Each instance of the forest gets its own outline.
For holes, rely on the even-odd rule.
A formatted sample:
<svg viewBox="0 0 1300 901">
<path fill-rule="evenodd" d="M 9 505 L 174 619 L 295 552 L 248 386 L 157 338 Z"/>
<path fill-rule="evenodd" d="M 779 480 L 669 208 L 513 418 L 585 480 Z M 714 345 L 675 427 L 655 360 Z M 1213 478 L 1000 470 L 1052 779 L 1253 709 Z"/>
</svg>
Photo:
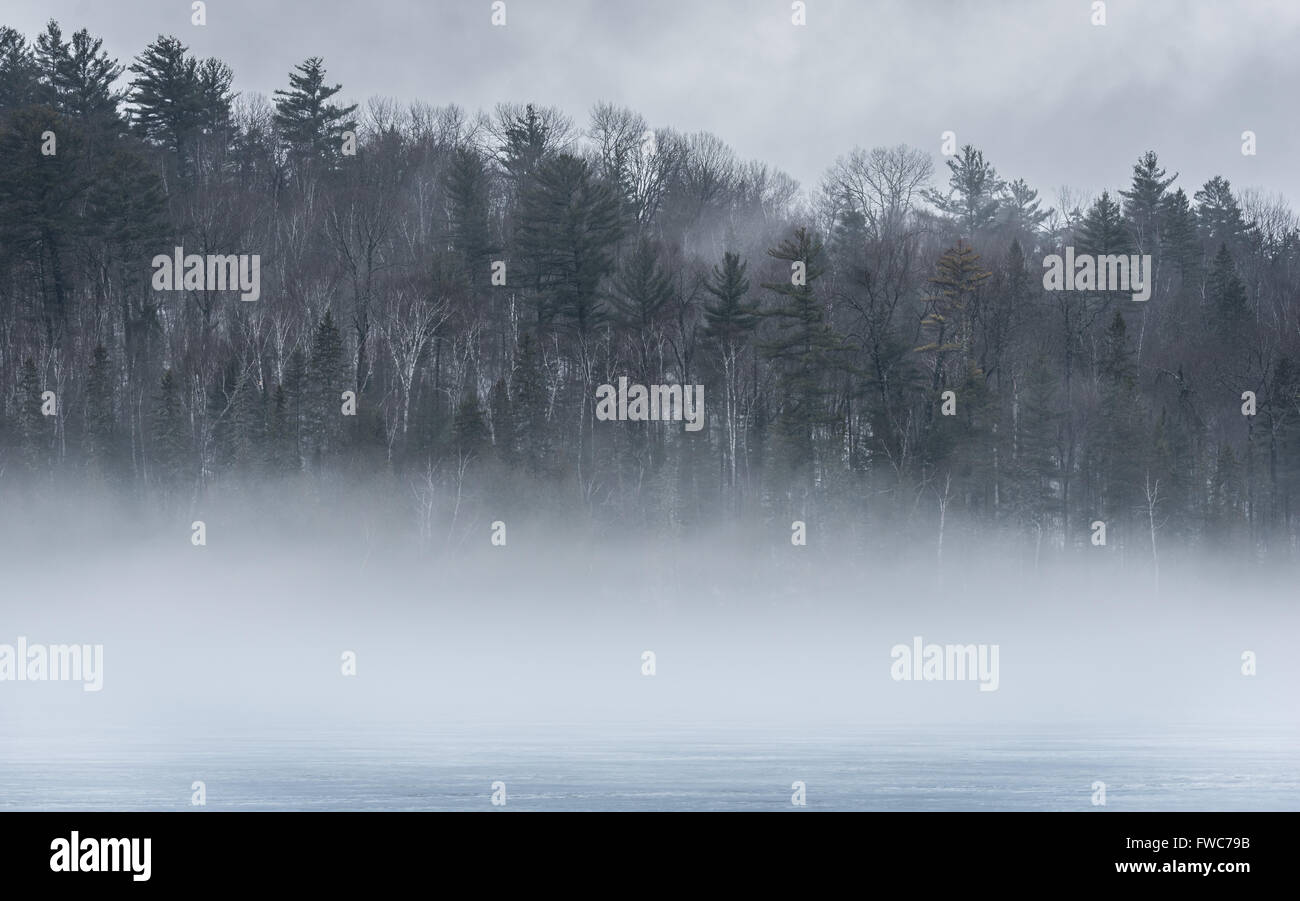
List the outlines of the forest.
<svg viewBox="0 0 1300 901">
<path fill-rule="evenodd" d="M 349 104 L 319 57 L 297 63 L 273 96 L 235 94 L 231 67 L 166 35 L 121 61 L 85 30 L 68 35 L 53 20 L 38 36 L 0 28 L 0 507 L 20 512 L 59 492 L 102 492 L 124 508 L 196 515 L 212 497 L 286 497 L 326 506 L 360 487 L 386 499 L 396 523 L 429 543 L 532 511 L 609 526 L 680 532 L 712 523 L 851 523 L 881 544 L 905 540 L 937 549 L 968 536 L 996 537 L 1027 559 L 1094 551 L 1095 522 L 1107 524 L 1106 548 L 1146 562 L 1170 549 L 1290 562 L 1300 557 L 1300 221 L 1283 198 L 1213 177 L 1201 185 L 1180 184 L 1175 162 L 1141 146 L 1115 165 L 1119 183 L 1095 196 L 1066 187 L 1042 194 L 968 144 L 947 155 L 904 145 L 828 149 L 823 180 L 808 187 L 706 132 L 683 133 L 612 104 L 597 104 L 582 122 L 545 103 L 503 102 L 490 111 L 377 98 Z M 637 384 L 703 386 L 704 428 L 691 432 L 679 421 L 599 421 L 596 387 L 624 379 Z M 1043 289 L 1044 258 L 1070 249 L 1080 255 L 1150 255 L 1150 296 Z M 252 302 L 235 289 L 154 290 L 154 257 L 184 254 L 258 256 L 261 287 Z"/>
</svg>

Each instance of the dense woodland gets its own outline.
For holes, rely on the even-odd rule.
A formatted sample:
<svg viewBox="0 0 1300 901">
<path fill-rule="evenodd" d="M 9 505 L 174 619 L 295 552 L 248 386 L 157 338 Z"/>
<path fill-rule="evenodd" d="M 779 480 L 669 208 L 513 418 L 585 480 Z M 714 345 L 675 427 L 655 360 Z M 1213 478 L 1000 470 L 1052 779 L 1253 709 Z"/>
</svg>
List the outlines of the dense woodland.
<svg viewBox="0 0 1300 901">
<path fill-rule="evenodd" d="M 1201 186 L 1179 184 L 1172 161 L 1137 147 L 1128 182 L 1093 198 L 1065 188 L 1045 197 L 968 146 L 948 158 L 904 146 L 845 150 L 814 187 L 737 154 L 714 135 L 653 127 L 634 111 L 600 104 L 583 123 L 541 104 L 506 104 L 475 114 L 451 105 L 347 104 L 319 58 L 296 65 L 273 97 L 234 95 L 230 67 L 164 35 L 123 63 L 84 30 L 68 36 L 53 22 L 35 38 L 0 29 L 0 506 L 19 509 L 61 489 L 102 490 L 127 505 L 192 512 L 214 495 L 256 497 L 270 486 L 319 501 L 342 485 L 370 484 L 394 500 L 394 515 L 434 542 L 458 528 L 531 510 L 603 524 L 679 530 L 714 521 L 864 523 L 877 533 L 942 546 L 967 534 L 1000 535 L 1032 557 L 1088 548 L 1091 522 L 1108 523 L 1108 547 L 1147 561 L 1168 546 L 1286 559 L 1300 555 L 1300 230 L 1284 201 L 1213 178 Z M 1149 302 L 1114 293 L 1043 291 L 1042 258 L 1069 245 L 1081 253 L 1150 253 L 1156 278 Z M 617 380 L 705 385 L 705 430 L 688 433 L 680 423 L 597 422 L 594 388 Z M 180 245 L 187 253 L 260 255 L 261 299 L 245 303 L 236 292 L 153 290 L 151 259 Z M 357 415 L 341 415 L 342 392 L 356 392 Z M 956 416 L 941 415 L 941 394 L 956 392 Z M 1242 415 L 1242 392 L 1256 392 L 1256 415 Z M 793 261 L 806 264 L 806 284 L 791 283 Z M 44 391 L 56 394 L 56 415 L 42 415 Z M 493 284 L 493 261 L 505 261 L 505 285 Z"/>
</svg>

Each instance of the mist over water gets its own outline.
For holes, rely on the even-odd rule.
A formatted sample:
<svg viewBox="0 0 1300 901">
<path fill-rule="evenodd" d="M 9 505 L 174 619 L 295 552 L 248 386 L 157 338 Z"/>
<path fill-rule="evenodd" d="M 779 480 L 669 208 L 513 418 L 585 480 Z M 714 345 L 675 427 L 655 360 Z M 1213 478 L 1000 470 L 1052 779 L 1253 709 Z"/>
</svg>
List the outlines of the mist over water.
<svg viewBox="0 0 1300 901">
<path fill-rule="evenodd" d="M 366 538 L 361 511 L 306 515 L 287 509 L 225 507 L 207 517 L 208 545 L 191 546 L 187 524 L 86 514 L 71 534 L 75 566 L 40 550 L 39 533 L 5 543 L 1 642 L 103 644 L 103 690 L 89 693 L 72 682 L 0 682 L 1 806 L 12 808 L 184 808 L 192 780 L 204 780 L 215 808 L 476 809 L 495 779 L 508 783 L 512 806 L 528 809 L 759 809 L 787 804 L 791 781 L 807 780 L 817 807 L 851 809 L 1070 809 L 1086 806 L 1092 781 L 1107 781 L 1112 805 L 1136 809 L 1277 809 L 1300 803 L 1294 765 L 1300 746 L 1294 703 L 1300 672 L 1292 647 L 1298 624 L 1287 573 L 1207 561 L 1165 573 L 1157 595 L 1141 562 L 1119 570 L 1079 556 L 1035 567 L 1000 550 L 951 540 L 939 565 L 930 546 L 901 553 L 844 531 L 812 534 L 808 547 L 795 547 L 779 524 L 652 533 L 571 531 L 520 521 L 503 548 L 489 545 L 486 523 L 477 539 L 433 554 L 404 537 L 398 512 Z M 998 646 L 996 691 L 981 691 L 978 680 L 896 681 L 890 650 L 918 636 L 927 643 Z M 1241 654 L 1255 653 L 1259 674 L 1243 677 Z M 356 676 L 342 675 L 341 656 L 356 654 Z M 644 651 L 655 654 L 655 675 L 642 675 Z"/>
<path fill-rule="evenodd" d="M 98 12 L 25 6 L 0 23 L 0 809 L 498 809 L 602 809 L 801 809 L 888 809 L 1300 809 L 1300 659 L 1300 233 L 1288 103 L 1299 17 L 1275 4 L 1013 4 L 707 3 L 665 14 L 634 3 L 314 6 L 310 16 L 233 1 L 166 12 L 147 1 Z"/>
</svg>

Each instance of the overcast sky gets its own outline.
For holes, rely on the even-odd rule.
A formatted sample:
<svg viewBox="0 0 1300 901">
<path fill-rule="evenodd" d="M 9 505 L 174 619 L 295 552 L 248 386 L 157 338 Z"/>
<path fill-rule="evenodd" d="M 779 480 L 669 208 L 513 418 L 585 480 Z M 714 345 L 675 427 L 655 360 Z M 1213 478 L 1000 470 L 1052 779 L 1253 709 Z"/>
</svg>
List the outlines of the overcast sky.
<svg viewBox="0 0 1300 901">
<path fill-rule="evenodd" d="M 909 143 L 938 155 L 944 130 L 982 149 L 1004 178 L 1023 177 L 1051 202 L 1062 183 L 1093 193 L 1127 185 L 1133 161 L 1152 148 L 1189 195 L 1212 174 L 1223 174 L 1238 188 L 1254 186 L 1300 200 L 1300 117 L 1296 117 L 1295 90 L 1300 83 L 1300 3 L 1295 0 L 1107 0 L 1105 27 L 1091 25 L 1092 0 L 988 0 L 984 2 L 807 0 L 807 26 L 792 26 L 789 0 L 507 0 L 508 26 L 491 27 L 491 0 L 316 0 L 310 3 L 257 0 L 208 0 L 206 28 L 191 25 L 189 0 L 6 0 L 2 20 L 32 37 L 51 16 L 69 32 L 85 25 L 125 64 L 159 33 L 176 34 L 199 56 L 219 56 L 232 66 L 238 91 L 266 93 L 285 85 L 292 65 L 318 54 L 351 100 L 377 95 L 486 109 L 505 99 L 563 107 L 582 125 L 594 101 L 607 100 L 639 110 L 655 127 L 713 131 L 745 158 L 760 157 L 812 187 L 835 158 L 856 146 Z M 1241 133 L 1249 129 L 1258 135 L 1258 155 L 1242 156 Z"/>
</svg>

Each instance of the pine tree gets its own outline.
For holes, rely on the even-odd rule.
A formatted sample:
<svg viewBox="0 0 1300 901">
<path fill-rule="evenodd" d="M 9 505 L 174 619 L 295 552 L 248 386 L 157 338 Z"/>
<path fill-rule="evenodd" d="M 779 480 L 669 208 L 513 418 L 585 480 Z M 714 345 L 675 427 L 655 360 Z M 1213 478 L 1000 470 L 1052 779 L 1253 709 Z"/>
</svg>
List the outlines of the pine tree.
<svg viewBox="0 0 1300 901">
<path fill-rule="evenodd" d="M 661 345 L 658 335 L 667 305 L 673 294 L 672 280 L 660 265 L 656 248 L 649 240 L 641 239 L 613 280 L 613 289 L 608 296 L 618 324 L 629 336 L 635 348 L 637 370 L 633 375 L 644 383 L 652 380 L 651 357 L 656 347 Z"/>
<path fill-rule="evenodd" d="M 760 319 L 759 306 L 755 301 L 747 303 L 745 299 L 750 289 L 750 283 L 746 275 L 747 264 L 735 253 L 725 251 L 722 267 L 714 266 L 709 280 L 705 282 L 704 289 L 716 299 L 705 305 L 706 337 L 718 346 L 733 345 L 743 341 L 756 327 Z"/>
<path fill-rule="evenodd" d="M 341 411 L 341 394 L 348 386 L 344 365 L 343 340 L 328 309 L 315 331 L 306 378 L 308 441 L 308 457 L 318 467 L 341 449 L 343 433 Z"/>
<path fill-rule="evenodd" d="M 1295 513 L 1295 499 L 1300 488 L 1300 369 L 1290 356 L 1284 355 L 1278 360 L 1261 410 L 1268 430 L 1270 487 L 1269 498 L 1271 524 L 1285 535 Z"/>
<path fill-rule="evenodd" d="M 750 282 L 746 276 L 747 265 L 737 253 L 725 252 L 721 268 L 715 265 L 703 287 L 714 299 L 703 306 L 705 322 L 704 336 L 706 344 L 718 354 L 723 385 L 725 442 L 723 449 L 723 462 L 730 486 L 734 490 L 738 481 L 738 466 L 741 441 L 740 382 L 741 356 L 761 320 L 758 303 L 745 301 L 750 289 Z"/>
<path fill-rule="evenodd" d="M 1163 247 L 1160 228 L 1164 219 L 1167 190 L 1179 175 L 1167 176 L 1166 171 L 1159 166 L 1157 155 L 1154 151 L 1147 151 L 1133 167 L 1133 179 L 1130 189 L 1119 192 L 1124 199 L 1123 213 L 1128 225 L 1133 245 L 1138 253 L 1158 254 Z"/>
<path fill-rule="evenodd" d="M 638 242 L 614 280 L 610 300 L 620 324 L 632 330 L 644 332 L 655 325 L 672 293 L 672 282 L 660 265 L 657 250 L 652 242 L 643 239 Z"/>
<path fill-rule="evenodd" d="M 783 442 L 786 460 L 795 470 L 808 466 L 809 477 L 815 481 L 817 475 L 814 457 L 816 431 L 836 420 L 827 403 L 827 381 L 832 372 L 843 365 L 843 355 L 848 348 L 827 322 L 825 305 L 815 292 L 815 282 L 825 273 L 824 248 L 821 239 L 801 227 L 795 230 L 794 235 L 768 251 L 770 256 L 785 263 L 792 274 L 789 280 L 763 284 L 764 288 L 778 295 L 777 305 L 762 314 L 775 326 L 773 335 L 760 346 L 766 357 L 774 363 L 780 373 L 782 392 L 778 426 Z"/>
<path fill-rule="evenodd" d="M 60 27 L 51 19 L 45 32 L 38 37 L 36 59 L 45 77 L 45 88 L 50 104 L 63 115 L 77 122 L 91 145 L 102 144 L 119 134 L 123 124 L 117 109 L 123 95 L 112 86 L 125 69 L 102 50 L 102 40 L 92 38 L 86 29 L 78 30 L 67 44 L 63 42 Z"/>
<path fill-rule="evenodd" d="M 32 50 L 32 58 L 37 70 L 40 83 L 38 90 L 40 102 L 52 107 L 58 107 L 58 92 L 59 70 L 68 50 L 68 43 L 63 40 L 62 28 L 53 18 L 46 22 L 45 30 L 36 36 Z"/>
<path fill-rule="evenodd" d="M 37 474 L 44 465 L 48 434 L 48 427 L 42 412 L 42 392 L 38 370 L 33 359 L 29 357 L 24 360 L 20 370 L 17 397 L 17 434 L 20 467 L 31 475 Z"/>
<path fill-rule="evenodd" d="M 0 114 L 35 102 L 39 91 L 38 68 L 35 56 L 25 37 L 14 29 L 7 26 L 0 26 Z"/>
<path fill-rule="evenodd" d="M 151 443 L 152 473 L 155 481 L 167 494 L 183 486 L 190 474 L 191 460 L 191 447 L 189 427 L 182 403 L 181 390 L 172 370 L 168 367 L 162 375 L 154 407 L 151 426 Z"/>
<path fill-rule="evenodd" d="M 617 194 L 593 176 L 586 162 L 565 153 L 543 162 L 537 170 L 535 184 L 522 200 L 522 217 L 517 234 L 521 251 L 537 275 L 537 325 L 546 327 L 555 317 L 571 328 L 582 342 L 609 318 L 598 289 L 602 281 L 613 268 L 613 247 L 621 236 Z"/>
<path fill-rule="evenodd" d="M 1018 401 L 1015 419 L 1015 451 L 1010 470 L 1013 499 L 1011 506 L 1025 522 L 1033 523 L 1036 542 L 1040 542 L 1047 532 L 1059 504 L 1060 428 L 1062 417 L 1056 382 L 1048 360 L 1040 355 L 1029 366 L 1023 378 L 1023 386 L 1017 393 Z"/>
<path fill-rule="evenodd" d="M 1133 246 L 1129 229 L 1124 221 L 1119 204 L 1111 199 L 1109 192 L 1105 190 L 1089 210 L 1080 224 L 1076 238 L 1077 253 L 1101 255 L 1130 253 Z"/>
<path fill-rule="evenodd" d="M 1000 290 L 993 290 L 981 310 L 983 345 L 980 356 L 980 367 L 989 379 L 995 380 L 999 390 L 1003 387 L 1008 360 L 1018 336 L 1030 315 L 1029 305 L 1035 288 L 1028 269 L 1023 248 L 1018 240 L 1013 240 L 1002 262 Z"/>
<path fill-rule="evenodd" d="M 1210 269 L 1206 284 L 1206 296 L 1210 306 L 1210 320 L 1217 341 L 1234 351 L 1239 350 L 1250 319 L 1250 313 L 1246 288 L 1237 273 L 1236 265 L 1226 243 L 1221 243 Z"/>
<path fill-rule="evenodd" d="M 498 159 L 507 176 L 514 185 L 517 196 L 523 197 L 532 187 L 531 182 L 543 160 L 552 150 L 559 130 L 554 113 L 550 115 L 529 103 L 521 113 L 508 115 L 502 129 L 503 144 L 499 152 Z"/>
<path fill-rule="evenodd" d="M 968 245 L 959 241 L 958 245 L 948 249 L 936 264 L 936 274 L 930 279 L 931 291 L 927 300 L 926 313 L 921 322 L 921 333 L 926 340 L 914 350 L 929 361 L 932 373 L 932 388 L 937 390 L 945 384 L 958 384 L 965 379 L 972 360 L 973 334 L 972 324 L 985 282 L 992 274 L 981 266 L 979 255 Z"/>
<path fill-rule="evenodd" d="M 463 145 L 456 148 L 452 154 L 445 188 L 449 217 L 449 239 L 461 257 L 463 268 L 463 279 L 471 285 L 479 286 L 488 283 L 490 258 L 499 249 L 494 246 L 489 218 L 491 206 L 491 177 L 483 159 L 473 147 Z"/>
<path fill-rule="evenodd" d="M 508 388 L 504 378 L 499 378 L 493 385 L 489 395 L 488 411 L 490 420 L 493 447 L 498 459 L 508 467 L 513 466 L 517 458 L 515 440 L 513 410 Z"/>
<path fill-rule="evenodd" d="M 308 397 L 308 365 L 306 355 L 301 348 L 295 348 L 290 355 L 284 374 L 284 390 L 286 403 L 287 431 L 286 438 L 292 471 L 300 471 L 304 453 L 308 446 L 303 428 L 311 398 Z"/>
<path fill-rule="evenodd" d="M 830 244 L 830 255 L 840 269 L 848 273 L 858 273 L 866 268 L 866 250 L 870 238 L 866 216 L 861 212 L 848 206 L 856 201 L 847 199 L 842 201 L 847 207 L 838 213 L 832 233 Z"/>
<path fill-rule="evenodd" d="M 1032 188 L 1022 179 L 1017 179 L 1005 185 L 998 212 L 998 219 L 1008 226 L 1015 236 L 1030 238 L 1038 234 L 1044 223 L 1053 213 L 1052 209 L 1041 209 L 1038 192 Z"/>
<path fill-rule="evenodd" d="M 325 82 L 326 71 L 321 58 L 313 56 L 297 66 L 290 74 L 290 89 L 274 91 L 276 109 L 275 120 L 290 151 L 299 162 L 311 165 L 323 163 L 329 165 L 341 158 L 343 132 L 356 130 L 356 123 L 348 117 L 357 109 L 356 104 L 344 106 L 329 102 L 341 89 L 341 83 L 329 87 Z"/>
<path fill-rule="evenodd" d="M 490 436 L 477 393 L 468 388 L 454 414 L 452 433 L 452 444 L 454 453 L 461 459 L 477 459 L 483 456 L 490 443 Z"/>
<path fill-rule="evenodd" d="M 1207 507 L 1207 522 L 1206 537 L 1211 547 L 1230 553 L 1237 550 L 1244 516 L 1245 497 L 1240 461 L 1231 444 L 1225 442 L 1219 446 L 1213 469 Z"/>
<path fill-rule="evenodd" d="M 1151 437 L 1148 455 L 1150 462 L 1148 469 L 1152 481 L 1159 480 L 1159 510 L 1163 517 L 1166 527 L 1164 531 L 1180 536 L 1186 536 L 1192 495 L 1196 487 L 1195 469 L 1191 464 L 1190 436 L 1186 433 L 1177 413 L 1171 413 L 1167 407 L 1162 409 Z M 1144 495 L 1138 501 L 1145 502 Z"/>
<path fill-rule="evenodd" d="M 1143 448 L 1144 444 L 1143 419 L 1136 383 L 1136 373 L 1128 343 L 1127 324 L 1117 309 L 1105 333 L 1099 367 L 1102 422 L 1096 438 L 1096 472 L 1099 477 L 1106 519 L 1122 523 L 1130 521 L 1138 500 L 1144 469 Z"/>
<path fill-rule="evenodd" d="M 979 231 L 992 225 L 996 220 L 1005 184 L 998 176 L 993 166 L 985 161 L 982 152 L 969 145 L 964 145 L 958 155 L 946 160 L 950 172 L 949 191 L 946 195 L 930 190 L 924 192 L 924 197 L 942 212 L 955 220 L 963 237 L 970 239 Z"/>
<path fill-rule="evenodd" d="M 1185 192 L 1181 188 L 1166 195 L 1162 207 L 1163 223 L 1161 227 L 1162 252 L 1165 259 L 1172 262 L 1184 284 L 1191 282 L 1194 269 L 1200 261 L 1201 249 L 1197 232 L 1196 214 L 1192 209 Z"/>
<path fill-rule="evenodd" d="M 250 465 L 257 458 L 254 448 L 260 445 L 261 403 L 260 392 L 254 382 L 251 373 L 238 359 L 231 357 L 210 387 L 208 401 L 208 415 L 212 424 L 213 460 L 218 470 L 237 479 L 254 468 Z"/>
<path fill-rule="evenodd" d="M 234 95 L 230 90 L 233 80 L 233 72 L 227 64 L 216 58 L 208 58 L 198 64 L 195 73 L 198 110 L 197 126 L 204 135 L 222 134 L 231 127 L 230 117 Z"/>
<path fill-rule="evenodd" d="M 1211 246 L 1226 245 L 1235 250 L 1251 230 L 1244 220 L 1240 206 L 1227 180 L 1216 175 L 1194 194 L 1198 222 L 1206 243 Z"/>
<path fill-rule="evenodd" d="M 161 35 L 136 58 L 129 70 L 134 75 L 127 98 L 133 109 L 133 127 L 139 135 L 168 149 L 179 172 L 183 174 L 188 172 L 192 144 L 203 117 L 202 100 L 198 87 L 198 61 L 188 54 L 188 48 L 175 37 Z"/>
<path fill-rule="evenodd" d="M 277 385 L 271 395 L 268 413 L 265 458 L 266 469 L 272 476 L 284 476 L 298 471 L 300 464 L 295 447 L 296 431 L 289 396 L 283 384 Z"/>
<path fill-rule="evenodd" d="M 119 305 L 124 325 L 125 345 L 122 361 L 129 381 L 134 371 L 149 355 L 148 343 L 159 336 L 154 328 L 157 296 L 148 286 L 153 270 L 144 264 L 162 247 L 167 227 L 166 202 L 161 180 L 141 154 L 124 142 L 119 143 L 102 162 L 86 196 L 86 231 L 92 239 L 89 246 L 102 280 L 121 289 Z"/>
<path fill-rule="evenodd" d="M 97 344 L 93 352 L 87 384 L 86 405 L 86 456 L 88 465 L 102 477 L 115 478 L 117 465 L 115 441 L 115 408 L 114 374 L 109 358 L 107 349 L 102 344 Z"/>
<path fill-rule="evenodd" d="M 70 261 L 76 242 L 87 227 L 80 214 L 80 203 L 90 183 L 84 167 L 84 143 L 78 129 L 66 127 L 52 110 L 34 105 L 17 111 L 8 118 L 7 127 L 0 131 L 0 246 L 19 251 L 35 264 L 41 304 L 41 316 L 49 343 L 58 344 L 68 320 L 70 298 L 74 296 L 76 270 Z M 42 155 L 41 148 L 47 130 L 58 133 L 58 152 L 52 156 Z"/>
<path fill-rule="evenodd" d="M 549 396 L 544 373 L 534 339 L 526 331 L 521 337 L 515 359 L 512 387 L 511 407 L 513 416 L 513 442 L 528 471 L 534 476 L 550 472 L 554 450 L 548 416 Z"/>
<path fill-rule="evenodd" d="M 543 159 L 521 205 L 522 216 L 516 235 L 521 253 L 535 277 L 536 330 L 540 337 L 556 324 L 565 330 L 574 366 L 579 402 L 575 409 L 577 429 L 572 442 L 580 479 L 595 467 L 594 450 L 595 407 L 593 399 L 594 355 L 598 336 L 610 317 L 600 289 L 614 265 L 614 248 L 621 236 L 618 196 L 609 185 L 594 176 L 588 163 L 566 153 Z"/>
</svg>

